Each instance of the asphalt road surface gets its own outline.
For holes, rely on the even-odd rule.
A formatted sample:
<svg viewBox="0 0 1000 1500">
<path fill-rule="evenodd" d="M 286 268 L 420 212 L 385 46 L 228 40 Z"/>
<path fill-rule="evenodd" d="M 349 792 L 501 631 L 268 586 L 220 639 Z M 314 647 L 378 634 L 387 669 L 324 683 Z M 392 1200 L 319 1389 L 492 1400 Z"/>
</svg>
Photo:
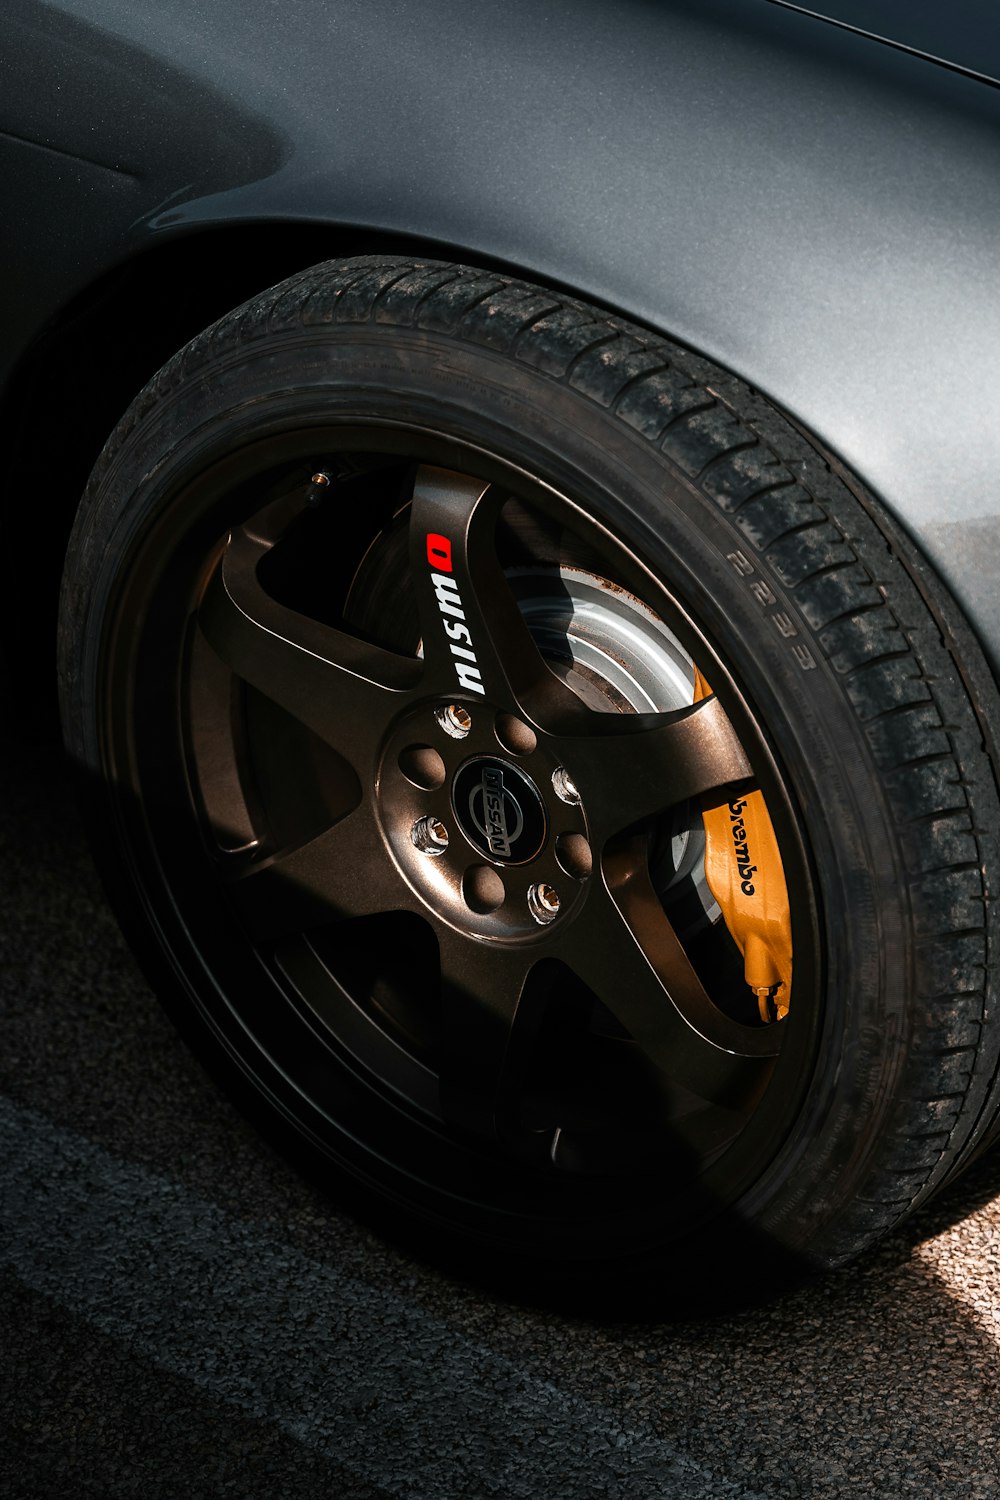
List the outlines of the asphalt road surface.
<svg viewBox="0 0 1000 1500">
<path fill-rule="evenodd" d="M 698 1323 L 600 1327 L 506 1304 L 443 1278 L 378 1240 L 271 1153 L 207 1080 L 165 1021 L 125 948 L 94 877 L 57 753 L 0 739 L 0 997 L 0 1387 L 0 1495 L 19 1497 L 320 1497 L 324 1500 L 598 1500 L 782 1500 L 786 1497 L 1000 1497 L 1000 1154 L 994 1153 L 864 1262 L 766 1308 Z"/>
</svg>

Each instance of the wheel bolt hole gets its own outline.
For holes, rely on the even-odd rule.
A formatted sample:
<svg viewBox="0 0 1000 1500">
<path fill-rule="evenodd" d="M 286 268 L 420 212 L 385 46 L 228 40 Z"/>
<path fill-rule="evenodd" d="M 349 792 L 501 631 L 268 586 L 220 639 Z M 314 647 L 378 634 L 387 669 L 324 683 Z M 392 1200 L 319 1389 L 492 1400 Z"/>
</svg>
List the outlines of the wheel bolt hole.
<svg viewBox="0 0 1000 1500">
<path fill-rule="evenodd" d="M 411 830 L 411 839 L 415 847 L 423 853 L 433 857 L 439 856 L 447 850 L 449 843 L 448 830 L 441 820 L 432 816 L 425 816 L 415 822 Z"/>
<path fill-rule="evenodd" d="M 441 755 L 431 747 L 417 744 L 406 747 L 399 755 L 398 764 L 403 774 L 413 785 L 426 790 L 436 789 L 442 785 L 446 776 L 446 767 Z"/>
<path fill-rule="evenodd" d="M 457 739 L 464 739 L 470 732 L 472 725 L 472 719 L 470 713 L 460 704 L 449 704 L 438 708 L 435 712 L 435 717 L 440 727 L 451 737 Z"/>
<path fill-rule="evenodd" d="M 537 737 L 528 725 L 514 715 L 502 713 L 496 717 L 495 730 L 498 741 L 511 753 L 517 755 L 525 755 L 533 752 L 537 744 Z"/>
<path fill-rule="evenodd" d="M 555 847 L 556 857 L 563 870 L 574 879 L 583 880 L 591 874 L 593 866 L 593 855 L 588 841 L 583 835 L 576 833 L 569 833 L 558 836 Z"/>
<path fill-rule="evenodd" d="M 505 901 L 506 891 L 502 879 L 495 870 L 487 866 L 472 866 L 464 875 L 462 888 L 464 898 L 470 909 L 480 914 L 487 914 L 496 910 Z"/>
<path fill-rule="evenodd" d="M 556 919 L 561 904 L 556 889 L 548 883 L 541 882 L 532 885 L 528 892 L 528 906 L 530 914 L 539 925 L 547 925 Z"/>
<path fill-rule="evenodd" d="M 558 797 L 564 802 L 570 805 L 579 805 L 581 801 L 580 793 L 565 768 L 560 766 L 552 774 L 552 786 Z"/>
</svg>

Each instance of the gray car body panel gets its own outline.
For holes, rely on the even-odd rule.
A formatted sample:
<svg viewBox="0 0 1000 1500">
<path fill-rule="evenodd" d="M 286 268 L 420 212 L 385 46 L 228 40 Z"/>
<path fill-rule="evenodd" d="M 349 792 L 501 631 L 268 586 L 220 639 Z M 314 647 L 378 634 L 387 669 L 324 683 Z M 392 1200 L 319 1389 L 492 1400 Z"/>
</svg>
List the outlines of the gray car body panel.
<svg viewBox="0 0 1000 1500">
<path fill-rule="evenodd" d="M 4 294 L 3 380 L 42 327 L 97 276 L 154 246 L 222 224 L 315 222 L 431 241 L 455 258 L 486 258 L 592 299 L 694 346 L 778 402 L 854 469 L 903 523 L 958 594 L 995 663 L 1000 659 L 1000 608 L 996 561 L 1000 524 L 1000 89 L 919 56 L 768 0 L 662 0 L 662 4 L 446 0 L 297 0 L 279 8 L 268 0 L 167 0 L 141 8 L 131 0 L 11 0 L 6 77 L 0 95 L 0 179 L 6 223 L 20 226 L 1 248 Z"/>
<path fill-rule="evenodd" d="M 995 0 L 952 0 L 945 6 L 938 0 L 824 0 L 819 5 L 797 0 L 770 0 L 770 2 L 847 27 L 892 46 L 903 48 L 994 83 L 1000 76 L 1000 28 Z"/>
</svg>

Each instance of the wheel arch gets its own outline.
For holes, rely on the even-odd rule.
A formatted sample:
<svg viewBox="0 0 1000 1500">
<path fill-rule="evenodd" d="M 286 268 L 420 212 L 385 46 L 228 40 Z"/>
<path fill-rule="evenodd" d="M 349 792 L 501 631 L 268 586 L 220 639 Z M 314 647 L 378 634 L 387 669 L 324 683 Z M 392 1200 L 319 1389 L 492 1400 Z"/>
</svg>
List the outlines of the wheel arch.
<svg viewBox="0 0 1000 1500">
<path fill-rule="evenodd" d="M 145 382 L 184 344 L 235 306 L 309 265 L 340 255 L 420 253 L 517 275 L 525 268 L 506 265 L 467 248 L 422 241 L 398 232 L 360 228 L 317 219 L 305 222 L 248 221 L 188 227 L 184 233 L 144 246 L 88 283 L 58 313 L 22 355 L 0 399 L 0 432 L 3 436 L 6 499 L 0 510 L 6 580 L 0 612 L 3 631 L 0 665 L 28 723 L 43 732 L 56 725 L 52 669 L 56 603 L 66 543 L 86 480 L 109 434 Z"/>
</svg>

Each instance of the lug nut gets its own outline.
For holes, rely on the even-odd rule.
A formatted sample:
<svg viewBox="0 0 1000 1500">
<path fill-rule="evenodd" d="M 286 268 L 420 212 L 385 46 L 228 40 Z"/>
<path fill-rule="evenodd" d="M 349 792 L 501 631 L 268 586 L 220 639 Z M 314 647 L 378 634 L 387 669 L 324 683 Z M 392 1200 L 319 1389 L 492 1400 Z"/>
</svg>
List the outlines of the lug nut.
<svg viewBox="0 0 1000 1500">
<path fill-rule="evenodd" d="M 442 729 L 450 736 L 457 739 L 464 739 L 470 732 L 472 725 L 471 716 L 463 706 L 456 704 L 451 704 L 438 708 L 435 712 L 435 718 Z"/>
<path fill-rule="evenodd" d="M 578 805 L 581 800 L 580 793 L 564 767 L 558 767 L 552 774 L 552 784 L 557 796 L 564 802 L 571 805 Z"/>
<path fill-rule="evenodd" d="M 560 902 L 556 889 L 548 883 L 541 882 L 532 885 L 528 892 L 528 905 L 531 916 L 539 925 L 546 925 L 554 921 L 559 912 Z"/>
<path fill-rule="evenodd" d="M 411 839 L 415 847 L 423 853 L 434 857 L 439 856 L 447 850 L 449 843 L 449 836 L 447 828 L 437 817 L 425 816 L 416 821 L 411 830 Z"/>
</svg>

